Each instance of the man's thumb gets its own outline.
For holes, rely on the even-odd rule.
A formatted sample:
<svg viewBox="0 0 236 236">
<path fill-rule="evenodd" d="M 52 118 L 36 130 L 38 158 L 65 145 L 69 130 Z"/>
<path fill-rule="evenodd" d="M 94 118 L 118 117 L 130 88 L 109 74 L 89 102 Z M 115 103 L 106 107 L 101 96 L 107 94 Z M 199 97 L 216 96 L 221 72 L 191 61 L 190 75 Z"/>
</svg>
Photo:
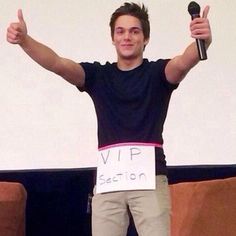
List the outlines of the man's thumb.
<svg viewBox="0 0 236 236">
<path fill-rule="evenodd" d="M 22 9 L 19 9 L 18 12 L 18 19 L 20 22 L 24 22 L 23 14 Z"/>
<path fill-rule="evenodd" d="M 210 8 L 209 6 L 206 6 L 203 12 L 203 13 L 202 17 L 205 18 L 207 18 Z"/>
</svg>

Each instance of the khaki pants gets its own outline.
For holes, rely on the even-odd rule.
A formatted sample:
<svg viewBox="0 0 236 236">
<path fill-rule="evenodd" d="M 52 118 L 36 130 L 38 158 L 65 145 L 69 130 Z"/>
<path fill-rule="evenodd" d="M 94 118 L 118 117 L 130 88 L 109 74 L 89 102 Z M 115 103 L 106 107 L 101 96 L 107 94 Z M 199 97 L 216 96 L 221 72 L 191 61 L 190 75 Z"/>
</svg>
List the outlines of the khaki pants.
<svg viewBox="0 0 236 236">
<path fill-rule="evenodd" d="M 95 194 L 92 200 L 92 236 L 126 236 L 129 223 L 128 207 L 132 214 L 137 232 L 138 232 L 139 236 L 170 236 L 170 197 L 167 177 L 159 174 L 156 178 L 156 190 L 136 191 L 127 191 L 99 194 Z"/>
</svg>

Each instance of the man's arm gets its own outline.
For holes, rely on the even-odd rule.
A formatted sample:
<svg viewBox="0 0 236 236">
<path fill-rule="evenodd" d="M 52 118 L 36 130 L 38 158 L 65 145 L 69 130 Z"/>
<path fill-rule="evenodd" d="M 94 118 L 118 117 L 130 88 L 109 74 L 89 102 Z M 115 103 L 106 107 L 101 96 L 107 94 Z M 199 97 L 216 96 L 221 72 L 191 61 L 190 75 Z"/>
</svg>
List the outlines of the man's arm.
<svg viewBox="0 0 236 236">
<path fill-rule="evenodd" d="M 175 84 L 181 82 L 184 78 L 190 69 L 194 67 L 199 61 L 199 58 L 197 46 L 195 42 L 194 42 L 188 46 L 185 50 L 183 54 L 175 57 L 169 61 L 165 69 L 165 72 L 167 80 L 171 83 Z M 211 43 L 212 39 L 210 26 L 207 17 L 209 10 L 209 6 L 208 6 L 204 9 L 203 13 L 203 17 L 201 18 L 196 18 L 190 23 L 191 36 L 196 39 L 201 39 L 205 40 L 206 48 L 207 49 Z"/>
<path fill-rule="evenodd" d="M 68 59 L 59 56 L 51 49 L 30 37 L 27 32 L 27 27 L 23 17 L 22 10 L 18 10 L 18 23 L 11 23 L 7 30 L 7 40 L 9 43 L 16 44 L 20 45 L 23 50 L 35 61 L 39 64 L 46 69 L 55 73 L 59 75 L 69 82 L 77 86 L 84 87 L 85 75 L 84 71 L 80 64 Z"/>
</svg>

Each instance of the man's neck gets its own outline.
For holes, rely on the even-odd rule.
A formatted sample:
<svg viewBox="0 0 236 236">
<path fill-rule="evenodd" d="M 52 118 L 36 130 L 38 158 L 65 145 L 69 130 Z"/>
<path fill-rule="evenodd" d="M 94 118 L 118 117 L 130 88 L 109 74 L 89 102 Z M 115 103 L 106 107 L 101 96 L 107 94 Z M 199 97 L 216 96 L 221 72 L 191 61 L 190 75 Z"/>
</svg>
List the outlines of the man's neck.
<svg viewBox="0 0 236 236">
<path fill-rule="evenodd" d="M 142 56 L 141 58 L 133 59 L 135 60 L 129 59 L 118 59 L 117 66 L 120 70 L 125 71 L 131 70 L 136 68 L 142 64 L 143 60 Z"/>
</svg>

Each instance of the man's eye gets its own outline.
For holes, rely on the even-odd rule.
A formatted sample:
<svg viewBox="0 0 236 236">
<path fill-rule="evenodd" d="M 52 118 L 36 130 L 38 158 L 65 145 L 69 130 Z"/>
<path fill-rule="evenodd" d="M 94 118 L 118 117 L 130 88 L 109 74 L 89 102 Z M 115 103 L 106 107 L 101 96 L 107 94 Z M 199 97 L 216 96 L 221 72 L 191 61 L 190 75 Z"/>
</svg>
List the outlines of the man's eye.
<svg viewBox="0 0 236 236">
<path fill-rule="evenodd" d="M 130 32 L 133 34 L 138 34 L 142 31 L 139 29 L 134 29 Z"/>
<path fill-rule="evenodd" d="M 124 31 L 121 29 L 117 29 L 116 32 L 118 34 L 122 34 Z"/>
</svg>

